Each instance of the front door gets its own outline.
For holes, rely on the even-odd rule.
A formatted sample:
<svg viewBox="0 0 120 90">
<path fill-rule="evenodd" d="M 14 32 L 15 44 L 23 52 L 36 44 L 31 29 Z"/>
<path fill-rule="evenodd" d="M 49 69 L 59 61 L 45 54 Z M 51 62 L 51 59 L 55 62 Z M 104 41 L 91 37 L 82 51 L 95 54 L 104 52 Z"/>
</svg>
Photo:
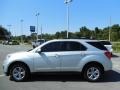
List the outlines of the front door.
<svg viewBox="0 0 120 90">
<path fill-rule="evenodd" d="M 52 71 L 60 71 L 60 67 L 61 57 L 59 55 L 59 50 L 60 52 L 59 48 L 60 50 L 59 45 L 59 41 L 58 43 L 56 42 L 51 42 L 53 43 L 49 43 L 45 45 L 41 48 L 41 52 L 37 53 L 35 53 L 34 58 L 34 66 L 36 71 L 49 71 L 47 72 Z"/>
</svg>

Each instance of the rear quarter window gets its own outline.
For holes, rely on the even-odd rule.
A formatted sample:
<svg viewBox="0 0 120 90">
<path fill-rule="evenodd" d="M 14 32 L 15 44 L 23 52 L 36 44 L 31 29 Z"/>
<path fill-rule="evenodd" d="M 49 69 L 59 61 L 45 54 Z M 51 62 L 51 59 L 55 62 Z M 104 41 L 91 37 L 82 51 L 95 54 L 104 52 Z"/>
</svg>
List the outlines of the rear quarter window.
<svg viewBox="0 0 120 90">
<path fill-rule="evenodd" d="M 106 45 L 110 45 L 112 44 L 108 41 L 101 41 L 100 40 L 101 44 Z"/>
<path fill-rule="evenodd" d="M 107 48 L 99 42 L 86 42 L 89 44 L 101 50 L 107 50 Z"/>
</svg>

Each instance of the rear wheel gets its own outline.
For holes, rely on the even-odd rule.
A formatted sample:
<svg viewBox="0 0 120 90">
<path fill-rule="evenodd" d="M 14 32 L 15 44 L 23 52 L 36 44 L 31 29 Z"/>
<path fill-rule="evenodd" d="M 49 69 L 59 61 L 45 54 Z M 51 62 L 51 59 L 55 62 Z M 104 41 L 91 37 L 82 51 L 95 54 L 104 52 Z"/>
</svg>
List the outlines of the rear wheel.
<svg viewBox="0 0 120 90">
<path fill-rule="evenodd" d="M 97 65 L 89 64 L 91 65 L 87 65 L 87 66 L 84 70 L 83 75 L 86 80 L 89 81 L 93 82 L 98 81 L 103 77 L 103 72 L 102 68 Z"/>
<path fill-rule="evenodd" d="M 30 74 L 28 69 L 25 65 L 20 63 L 20 64 L 13 65 L 13 66 L 10 71 L 10 79 L 18 82 L 27 80 Z"/>
</svg>

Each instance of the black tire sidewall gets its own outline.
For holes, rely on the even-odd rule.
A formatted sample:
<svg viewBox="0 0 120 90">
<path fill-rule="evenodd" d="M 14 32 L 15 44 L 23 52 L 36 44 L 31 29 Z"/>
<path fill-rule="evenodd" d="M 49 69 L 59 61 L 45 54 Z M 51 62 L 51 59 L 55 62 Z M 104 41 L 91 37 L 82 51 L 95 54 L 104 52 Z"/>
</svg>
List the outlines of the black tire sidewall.
<svg viewBox="0 0 120 90">
<path fill-rule="evenodd" d="M 16 64 L 15 66 L 14 64 L 10 71 L 10 80 L 12 80 L 18 82 L 24 81 L 27 80 L 29 73 L 29 72 L 27 68 L 24 64 Z M 25 71 L 25 75 L 23 79 L 19 80 L 15 79 L 13 76 L 13 72 L 14 68 L 16 68 L 17 67 L 22 67 Z"/>
</svg>

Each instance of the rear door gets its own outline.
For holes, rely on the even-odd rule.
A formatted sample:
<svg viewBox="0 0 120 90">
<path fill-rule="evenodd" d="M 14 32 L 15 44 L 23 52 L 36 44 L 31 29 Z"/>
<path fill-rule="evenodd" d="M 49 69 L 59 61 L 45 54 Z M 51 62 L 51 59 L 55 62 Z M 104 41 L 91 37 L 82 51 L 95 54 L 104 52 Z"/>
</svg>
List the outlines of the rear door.
<svg viewBox="0 0 120 90">
<path fill-rule="evenodd" d="M 61 71 L 75 71 L 79 70 L 80 66 L 79 68 L 80 61 L 84 56 L 84 52 L 85 52 L 87 48 L 80 43 L 79 42 L 71 41 L 67 41 L 65 42 L 64 42 L 63 46 L 64 52 L 61 52 L 60 54 L 62 59 L 61 64 Z"/>
</svg>

